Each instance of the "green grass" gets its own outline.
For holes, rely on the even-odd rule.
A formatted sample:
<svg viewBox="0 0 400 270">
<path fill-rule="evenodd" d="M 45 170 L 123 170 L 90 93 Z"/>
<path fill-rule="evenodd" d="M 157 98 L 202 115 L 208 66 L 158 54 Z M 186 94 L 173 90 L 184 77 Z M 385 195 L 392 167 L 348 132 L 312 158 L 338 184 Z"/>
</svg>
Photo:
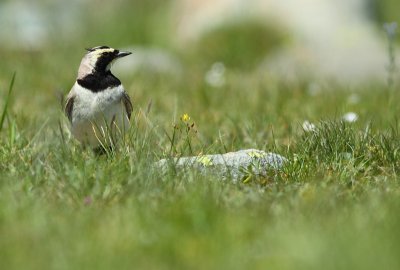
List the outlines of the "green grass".
<svg viewBox="0 0 400 270">
<path fill-rule="evenodd" d="M 141 20 L 146 27 L 160 31 L 159 18 L 144 16 L 156 1 L 135 5 L 140 18 L 132 17 L 127 10 L 119 17 L 104 7 L 99 12 L 113 14 L 116 23 L 102 32 L 89 23 L 87 38 L 81 37 L 72 44 L 55 43 L 42 52 L 23 52 L 3 50 L 0 77 L 0 113 L 5 116 L 0 131 L 0 260 L 2 269 L 297 269 L 399 269 L 400 238 L 399 227 L 400 188 L 399 177 L 400 159 L 399 84 L 390 89 L 382 82 L 366 82 L 356 87 L 345 87 L 334 82 L 301 80 L 287 81 L 267 77 L 252 69 L 238 70 L 227 65 L 226 84 L 220 88 L 212 88 L 204 82 L 205 69 L 190 58 L 180 79 L 146 73 L 119 76 L 134 102 L 133 126 L 124 147 L 109 155 L 97 156 L 70 138 L 57 94 L 68 92 L 75 79 L 77 67 L 86 45 L 98 45 L 99 37 L 110 38 L 110 46 L 126 46 L 133 42 L 162 45 L 167 42 L 165 37 L 144 32 L 133 38 L 124 27 L 116 31 L 117 22 Z M 170 171 L 165 174 L 152 168 L 151 164 L 163 157 L 193 154 L 223 153 L 246 148 L 255 148 L 280 153 L 289 159 L 287 166 L 263 179 L 253 179 L 248 183 L 222 181 L 216 177 Z M 171 152 L 171 140 L 175 124 L 180 124 L 179 116 L 188 112 L 198 132 L 188 135 L 192 146 L 189 150 L 186 132 L 177 132 Z M 344 123 L 341 116 L 348 111 L 356 112 L 360 119 L 354 123 Z M 306 120 L 316 124 L 315 132 L 304 132 L 300 126 Z M 151 100 L 152 104 L 149 114 L 146 110 Z M 311 91 L 317 84 L 321 91 Z M 12 78 L 13 72 L 17 73 L 14 84 Z"/>
<path fill-rule="evenodd" d="M 1 113 L 0 120 L 0 133 L 3 127 L 4 122 L 6 118 L 9 104 L 11 97 L 11 95 L 13 87 L 15 80 L 15 78 L 16 74 L 14 73 L 13 77 L 12 77 L 8 92 L 6 97 L 4 107 Z"/>
</svg>

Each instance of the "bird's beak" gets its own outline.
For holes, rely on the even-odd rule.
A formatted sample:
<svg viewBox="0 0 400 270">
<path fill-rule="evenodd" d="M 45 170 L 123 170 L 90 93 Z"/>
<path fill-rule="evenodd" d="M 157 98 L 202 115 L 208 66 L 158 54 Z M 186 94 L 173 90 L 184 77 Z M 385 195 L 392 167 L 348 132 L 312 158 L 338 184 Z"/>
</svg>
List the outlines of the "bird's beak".
<svg viewBox="0 0 400 270">
<path fill-rule="evenodd" d="M 126 56 L 131 54 L 131 52 L 127 52 L 121 51 L 117 54 L 117 58 L 125 57 Z"/>
</svg>

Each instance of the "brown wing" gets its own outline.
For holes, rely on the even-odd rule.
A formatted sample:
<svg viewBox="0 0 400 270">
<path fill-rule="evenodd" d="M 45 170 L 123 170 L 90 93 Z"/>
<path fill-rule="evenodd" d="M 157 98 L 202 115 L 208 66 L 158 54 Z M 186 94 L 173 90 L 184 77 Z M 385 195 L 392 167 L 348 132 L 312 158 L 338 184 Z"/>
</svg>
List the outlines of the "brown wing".
<svg viewBox="0 0 400 270">
<path fill-rule="evenodd" d="M 75 96 L 68 96 L 67 99 L 64 110 L 64 112 L 67 117 L 72 124 L 72 114 L 74 103 Z"/>
<path fill-rule="evenodd" d="M 124 105 L 128 118 L 129 119 L 131 118 L 131 114 L 133 109 L 133 106 L 131 100 L 129 96 L 125 91 L 122 97 L 122 101 Z"/>
</svg>

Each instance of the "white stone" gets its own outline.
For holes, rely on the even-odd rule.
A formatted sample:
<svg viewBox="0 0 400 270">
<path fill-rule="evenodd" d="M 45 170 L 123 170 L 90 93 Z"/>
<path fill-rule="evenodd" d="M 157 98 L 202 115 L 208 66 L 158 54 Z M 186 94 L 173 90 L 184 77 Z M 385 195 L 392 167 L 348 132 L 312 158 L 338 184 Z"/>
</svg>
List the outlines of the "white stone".
<svg viewBox="0 0 400 270">
<path fill-rule="evenodd" d="M 250 173 L 255 176 L 266 176 L 269 170 L 277 171 L 281 169 L 287 161 L 287 159 L 279 154 L 267 152 L 255 149 L 248 149 L 235 152 L 231 152 L 224 154 L 220 154 L 196 156 L 185 157 L 170 159 L 163 159 L 155 163 L 157 168 L 161 168 L 162 171 L 166 172 L 170 168 L 186 170 L 197 170 L 203 174 L 211 174 L 216 175 L 224 179 L 230 179 L 235 182 L 246 177 Z"/>
</svg>

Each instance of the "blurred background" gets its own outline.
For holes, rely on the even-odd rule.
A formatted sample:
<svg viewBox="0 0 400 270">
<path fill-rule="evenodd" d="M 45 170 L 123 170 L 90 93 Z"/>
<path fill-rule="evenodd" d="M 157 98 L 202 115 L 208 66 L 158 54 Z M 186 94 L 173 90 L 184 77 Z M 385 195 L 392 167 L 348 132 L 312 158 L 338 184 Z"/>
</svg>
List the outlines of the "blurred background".
<svg viewBox="0 0 400 270">
<path fill-rule="evenodd" d="M 226 74 L 253 74 L 257 78 L 284 80 L 333 81 L 343 84 L 364 84 L 370 81 L 385 82 L 390 61 L 388 36 L 383 27 L 384 22 L 396 22 L 400 17 L 400 3 L 395 0 L 251 0 L 157 0 L 137 1 L 117 0 L 113 1 L 81 0 L 64 1 L 58 0 L 3 0 L 0 4 L 0 93 L 6 90 L 13 72 L 17 72 L 16 94 L 19 98 L 14 103 L 15 109 L 30 108 L 29 117 L 37 111 L 33 106 L 54 110 L 54 96 L 68 91 L 74 82 L 77 69 L 85 48 L 100 45 L 107 45 L 118 48 L 132 50 L 134 54 L 115 66 L 114 71 L 121 78 L 129 92 L 136 98 L 149 97 L 152 89 L 164 97 L 159 105 L 167 107 L 176 102 L 172 97 L 182 93 L 162 88 L 163 82 L 181 82 L 181 86 L 196 83 L 215 88 L 223 87 L 226 83 Z M 389 24 L 386 32 L 395 31 L 397 24 Z M 311 88 L 319 89 L 314 83 Z M 393 42 L 398 43 L 398 35 Z"/>
</svg>

